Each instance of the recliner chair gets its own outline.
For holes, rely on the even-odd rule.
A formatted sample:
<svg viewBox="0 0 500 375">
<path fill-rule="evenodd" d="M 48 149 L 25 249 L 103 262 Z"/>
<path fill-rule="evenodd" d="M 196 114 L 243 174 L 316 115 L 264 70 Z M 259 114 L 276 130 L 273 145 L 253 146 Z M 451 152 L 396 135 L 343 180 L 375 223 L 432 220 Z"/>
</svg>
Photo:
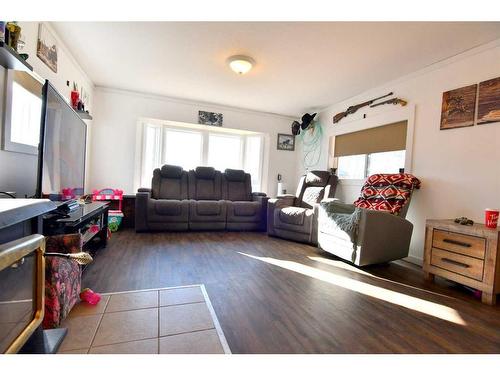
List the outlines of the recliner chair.
<svg viewBox="0 0 500 375">
<path fill-rule="evenodd" d="M 409 206 L 413 190 L 420 188 L 420 181 L 412 175 L 402 173 L 400 174 L 376 174 L 369 177 L 362 188 L 360 196 L 353 204 L 346 204 L 335 201 L 331 202 L 325 202 L 320 205 L 318 221 L 318 244 L 319 248 L 359 266 L 381 263 L 403 258 L 408 256 L 413 226 L 405 217 Z"/>
<path fill-rule="evenodd" d="M 313 244 L 317 244 L 317 223 L 319 204 L 322 200 L 334 197 L 339 177 L 327 171 L 310 171 L 300 179 L 296 195 L 279 196 L 275 199 L 270 199 L 268 203 L 267 220 L 268 235 L 275 236 L 300 242 Z"/>
<path fill-rule="evenodd" d="M 159 231 L 163 230 L 170 231 L 183 231 L 188 230 L 189 226 L 188 174 L 181 167 L 169 165 L 165 165 L 160 168 L 153 170 L 152 189 L 144 188 L 140 188 L 136 196 L 135 208 L 136 212 L 135 226 L 137 232 L 150 231 L 148 230 Z"/>
</svg>

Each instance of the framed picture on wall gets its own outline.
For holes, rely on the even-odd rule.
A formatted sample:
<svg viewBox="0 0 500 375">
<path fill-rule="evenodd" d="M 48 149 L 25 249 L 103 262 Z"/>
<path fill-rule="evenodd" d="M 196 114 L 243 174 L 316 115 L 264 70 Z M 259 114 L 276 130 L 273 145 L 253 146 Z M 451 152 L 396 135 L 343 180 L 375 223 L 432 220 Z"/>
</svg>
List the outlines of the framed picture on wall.
<svg viewBox="0 0 500 375">
<path fill-rule="evenodd" d="M 278 134 L 277 141 L 277 149 L 279 150 L 294 151 L 295 147 L 295 136 L 291 134 Z"/>
<path fill-rule="evenodd" d="M 58 61 L 58 49 L 56 44 L 56 40 L 49 30 L 45 24 L 41 22 L 39 25 L 37 47 L 37 56 L 55 73 L 57 73 Z"/>
<path fill-rule="evenodd" d="M 478 113 L 477 124 L 483 124 L 495 122 L 500 122 L 500 77 L 482 82 L 479 84 L 478 107 Z"/>
<path fill-rule="evenodd" d="M 445 92 L 443 93 L 442 104 L 440 129 L 442 130 L 462 127 L 473 126 L 474 124 L 477 84 L 472 85 Z"/>
<path fill-rule="evenodd" d="M 198 122 L 200 124 L 213 126 L 217 126 L 221 127 L 223 123 L 223 114 L 221 113 L 208 112 L 204 111 L 199 111 L 199 115 Z"/>
</svg>

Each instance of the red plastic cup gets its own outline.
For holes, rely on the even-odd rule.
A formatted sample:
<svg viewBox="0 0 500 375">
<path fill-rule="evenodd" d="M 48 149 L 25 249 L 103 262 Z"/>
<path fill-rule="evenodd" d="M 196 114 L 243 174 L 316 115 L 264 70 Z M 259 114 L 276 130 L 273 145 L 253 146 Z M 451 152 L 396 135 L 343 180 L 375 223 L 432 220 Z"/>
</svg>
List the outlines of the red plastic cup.
<svg viewBox="0 0 500 375">
<path fill-rule="evenodd" d="M 78 105 L 79 97 L 79 92 L 74 90 L 72 91 L 71 92 L 71 103 L 73 108 L 76 109 Z"/>
<path fill-rule="evenodd" d="M 497 209 L 492 209 L 488 208 L 486 209 L 485 210 L 485 226 L 493 229 L 497 228 L 499 216 L 499 210 Z"/>
</svg>

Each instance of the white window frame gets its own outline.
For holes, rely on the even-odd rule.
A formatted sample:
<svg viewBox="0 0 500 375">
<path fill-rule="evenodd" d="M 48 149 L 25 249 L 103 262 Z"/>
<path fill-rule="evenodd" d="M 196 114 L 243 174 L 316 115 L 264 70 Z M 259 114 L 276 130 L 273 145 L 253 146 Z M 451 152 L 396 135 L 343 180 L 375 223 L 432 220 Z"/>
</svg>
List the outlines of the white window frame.
<svg viewBox="0 0 500 375">
<path fill-rule="evenodd" d="M 258 186 L 252 187 L 257 191 L 262 191 L 264 184 L 263 178 L 264 174 L 265 134 L 261 133 L 228 128 L 208 127 L 210 126 L 175 122 L 171 121 L 142 118 L 139 121 L 137 136 L 139 141 L 136 150 L 139 160 L 136 164 L 141 169 L 136 172 L 136 187 L 149 187 L 149 183 L 143 182 L 146 166 L 145 150 L 146 146 L 146 138 L 145 136 L 147 127 L 155 127 L 160 128 L 160 135 L 161 159 L 160 164 L 165 160 L 166 152 L 165 148 L 166 136 L 165 134 L 167 130 L 197 133 L 201 133 L 202 137 L 201 166 L 209 166 L 208 163 L 209 138 L 210 134 L 220 134 L 232 137 L 242 138 L 239 163 L 242 168 L 240 169 L 245 169 L 245 158 L 248 138 L 252 137 L 256 137 L 260 138 L 260 150 L 258 163 L 259 171 L 257 175 Z M 252 176 L 254 180 L 256 176 Z M 139 186 L 145 184 L 147 186 Z"/>
<path fill-rule="evenodd" d="M 38 154 L 38 146 L 34 146 L 26 144 L 11 141 L 12 127 L 12 109 L 13 93 L 14 71 L 9 69 L 6 72 L 5 97 L 5 104 L 2 140 L 2 150 L 8 151 L 36 155 Z M 32 74 L 31 75 L 32 79 L 39 81 L 43 86 L 43 81 L 39 78 Z"/>
</svg>

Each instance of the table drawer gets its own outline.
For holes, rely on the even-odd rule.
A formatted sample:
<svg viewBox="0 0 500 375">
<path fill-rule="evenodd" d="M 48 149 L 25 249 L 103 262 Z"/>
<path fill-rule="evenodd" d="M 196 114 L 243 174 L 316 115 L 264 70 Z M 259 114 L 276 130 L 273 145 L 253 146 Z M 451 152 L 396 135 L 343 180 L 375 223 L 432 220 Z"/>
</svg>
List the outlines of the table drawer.
<svg viewBox="0 0 500 375">
<path fill-rule="evenodd" d="M 484 259 L 485 253 L 485 238 L 478 237 L 434 229 L 433 236 L 432 246 L 436 248 L 442 249 L 480 259 Z"/>
<path fill-rule="evenodd" d="M 471 257 L 435 248 L 432 248 L 431 263 L 432 265 L 476 280 L 482 281 L 483 275 L 484 261 Z"/>
</svg>

